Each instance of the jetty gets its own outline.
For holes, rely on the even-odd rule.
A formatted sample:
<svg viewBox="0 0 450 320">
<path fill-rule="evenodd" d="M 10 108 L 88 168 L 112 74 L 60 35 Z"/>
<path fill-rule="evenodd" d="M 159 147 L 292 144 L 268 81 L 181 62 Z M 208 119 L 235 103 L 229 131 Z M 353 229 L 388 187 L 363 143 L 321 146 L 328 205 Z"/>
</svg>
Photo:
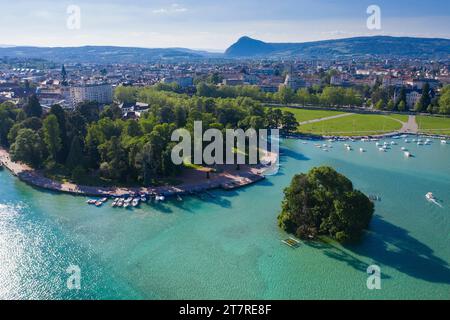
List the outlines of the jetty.
<svg viewBox="0 0 450 320">
<path fill-rule="evenodd" d="M 282 240 L 282 244 L 283 243 L 292 248 L 294 248 L 294 249 L 299 247 L 301 242 L 299 240 L 292 237 L 289 238 L 284 240 Z"/>
</svg>

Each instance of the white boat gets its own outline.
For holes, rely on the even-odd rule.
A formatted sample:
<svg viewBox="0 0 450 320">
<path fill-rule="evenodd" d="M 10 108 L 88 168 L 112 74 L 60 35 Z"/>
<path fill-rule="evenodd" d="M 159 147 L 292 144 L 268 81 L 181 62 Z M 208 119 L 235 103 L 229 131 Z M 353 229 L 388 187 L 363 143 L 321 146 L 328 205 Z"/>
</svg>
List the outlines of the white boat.
<svg viewBox="0 0 450 320">
<path fill-rule="evenodd" d="M 360 152 L 364 152 L 366 151 L 362 148 L 360 148 L 359 150 Z"/>
<path fill-rule="evenodd" d="M 441 144 L 447 144 L 447 141 L 445 140 L 441 140 Z"/>
<path fill-rule="evenodd" d="M 132 200 L 132 206 L 135 207 L 139 206 L 140 200 L 140 198 L 136 198 Z"/>
<path fill-rule="evenodd" d="M 377 141 L 376 146 L 380 146 L 380 143 L 378 142 Z"/>
<path fill-rule="evenodd" d="M 397 143 L 393 141 L 389 144 L 393 145 L 397 145 Z"/>
<path fill-rule="evenodd" d="M 353 149 L 349 146 L 348 146 L 345 148 L 349 151 L 351 151 Z"/>
<path fill-rule="evenodd" d="M 155 198 L 156 201 L 164 201 L 165 199 L 166 198 L 162 195 L 157 196 L 159 195 L 157 195 Z"/>
<path fill-rule="evenodd" d="M 409 158 L 410 157 L 412 156 L 410 152 L 406 151 L 405 150 L 404 155 Z"/>
<path fill-rule="evenodd" d="M 417 142 L 418 147 L 419 146 L 422 146 L 424 144 L 421 142 Z"/>
<path fill-rule="evenodd" d="M 402 147 L 401 149 L 402 151 L 406 151 L 408 150 L 404 147 Z"/>
<path fill-rule="evenodd" d="M 407 139 L 405 139 L 405 143 L 409 143 L 411 142 Z"/>
<path fill-rule="evenodd" d="M 428 192 L 425 196 L 427 200 L 436 200 L 432 192 Z"/>
<path fill-rule="evenodd" d="M 386 149 L 384 148 L 379 148 L 379 151 L 384 152 L 386 152 Z"/>
<path fill-rule="evenodd" d="M 444 207 L 438 202 L 438 201 L 432 192 L 428 192 L 425 196 L 426 199 L 430 202 L 442 208 Z"/>
</svg>

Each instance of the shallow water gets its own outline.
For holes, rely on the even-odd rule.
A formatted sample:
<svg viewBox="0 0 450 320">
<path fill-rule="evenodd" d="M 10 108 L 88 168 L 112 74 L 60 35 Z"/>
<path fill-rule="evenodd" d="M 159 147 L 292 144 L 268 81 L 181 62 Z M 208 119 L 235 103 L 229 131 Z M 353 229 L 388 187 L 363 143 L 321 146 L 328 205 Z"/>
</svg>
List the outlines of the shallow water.
<svg viewBox="0 0 450 320">
<path fill-rule="evenodd" d="M 145 205 L 136 210 L 89 207 L 83 203 L 87 199 L 37 190 L 22 183 L 5 171 L 0 171 L 0 298 L 57 299 L 101 298 L 174 299 L 322 299 L 332 298 L 355 299 L 450 299 L 450 145 L 442 145 L 436 140 L 430 147 L 401 143 L 385 153 L 379 152 L 374 143 L 352 142 L 354 151 L 347 151 L 342 142 L 334 143 L 330 153 L 314 147 L 313 141 L 303 145 L 301 140 L 283 141 L 280 173 L 258 184 L 233 192 L 215 191 L 216 198 L 205 200 L 186 197 L 183 202 L 173 201 L 158 205 Z M 280 243 L 287 235 L 278 229 L 276 222 L 284 187 L 288 185 L 293 175 L 319 165 L 331 165 L 351 179 L 356 187 L 366 193 L 380 196 L 382 201 L 376 203 L 376 215 L 367 234 L 360 245 L 348 247 L 315 243 L 302 244 L 297 250 Z M 367 290 L 367 267 L 372 264 L 380 265 L 382 275 L 382 290 Z M 81 269 L 81 290 L 69 290 L 66 285 L 68 265 L 78 265 Z M 442 208 L 427 201 L 424 196 L 431 190 L 440 201 Z M 400 146 L 406 146 L 416 157 L 405 158 Z M 364 153 L 359 152 L 360 145 L 368 150 Z"/>
</svg>

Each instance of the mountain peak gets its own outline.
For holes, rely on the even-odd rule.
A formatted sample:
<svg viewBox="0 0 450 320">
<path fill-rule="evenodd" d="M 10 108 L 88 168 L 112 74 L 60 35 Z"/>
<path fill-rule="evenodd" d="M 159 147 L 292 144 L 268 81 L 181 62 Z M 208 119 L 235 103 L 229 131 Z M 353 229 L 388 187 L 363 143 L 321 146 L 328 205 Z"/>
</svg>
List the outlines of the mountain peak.
<svg viewBox="0 0 450 320">
<path fill-rule="evenodd" d="M 230 57 L 242 57 L 246 58 L 259 57 L 333 57 L 355 55 L 370 55 L 385 56 L 433 58 L 448 58 L 450 55 L 450 39 L 412 38 L 383 36 L 361 37 L 300 43 L 268 43 L 245 36 L 243 36 L 234 44 L 226 50 L 225 54 Z"/>
<path fill-rule="evenodd" d="M 243 36 L 234 44 L 226 50 L 225 54 L 231 56 L 236 56 L 240 57 L 253 56 L 263 54 L 267 54 L 273 51 L 273 49 L 271 45 L 259 40 L 254 39 L 248 36 Z"/>
</svg>

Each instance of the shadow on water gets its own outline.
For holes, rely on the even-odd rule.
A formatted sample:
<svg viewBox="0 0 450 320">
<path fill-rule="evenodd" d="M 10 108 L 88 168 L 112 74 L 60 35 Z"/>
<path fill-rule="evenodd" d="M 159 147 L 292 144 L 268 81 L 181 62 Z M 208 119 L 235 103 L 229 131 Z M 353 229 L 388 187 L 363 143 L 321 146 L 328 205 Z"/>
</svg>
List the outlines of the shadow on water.
<svg viewBox="0 0 450 320">
<path fill-rule="evenodd" d="M 449 263 L 434 255 L 433 250 L 421 242 L 411 236 L 408 231 L 392 224 L 384 220 L 378 216 L 374 216 L 372 227 L 377 232 L 370 232 L 363 240 L 363 244 L 347 246 L 344 248 L 358 255 L 372 259 L 373 264 L 385 265 L 395 269 L 402 273 L 415 278 L 434 283 L 450 284 L 450 268 Z M 357 270 L 365 272 L 368 265 L 340 248 L 327 244 L 310 243 L 310 246 L 320 248 L 326 255 L 330 257 L 346 263 Z"/>
<path fill-rule="evenodd" d="M 173 213 L 173 210 L 171 208 L 160 202 L 152 202 L 147 205 L 151 208 L 151 209 L 162 213 L 168 214 Z"/>
<path fill-rule="evenodd" d="M 311 159 L 300 153 L 290 148 L 282 148 L 280 149 L 281 155 L 280 162 L 282 163 L 287 162 L 286 158 L 285 157 L 300 161 L 307 161 L 311 160 Z"/>
</svg>

